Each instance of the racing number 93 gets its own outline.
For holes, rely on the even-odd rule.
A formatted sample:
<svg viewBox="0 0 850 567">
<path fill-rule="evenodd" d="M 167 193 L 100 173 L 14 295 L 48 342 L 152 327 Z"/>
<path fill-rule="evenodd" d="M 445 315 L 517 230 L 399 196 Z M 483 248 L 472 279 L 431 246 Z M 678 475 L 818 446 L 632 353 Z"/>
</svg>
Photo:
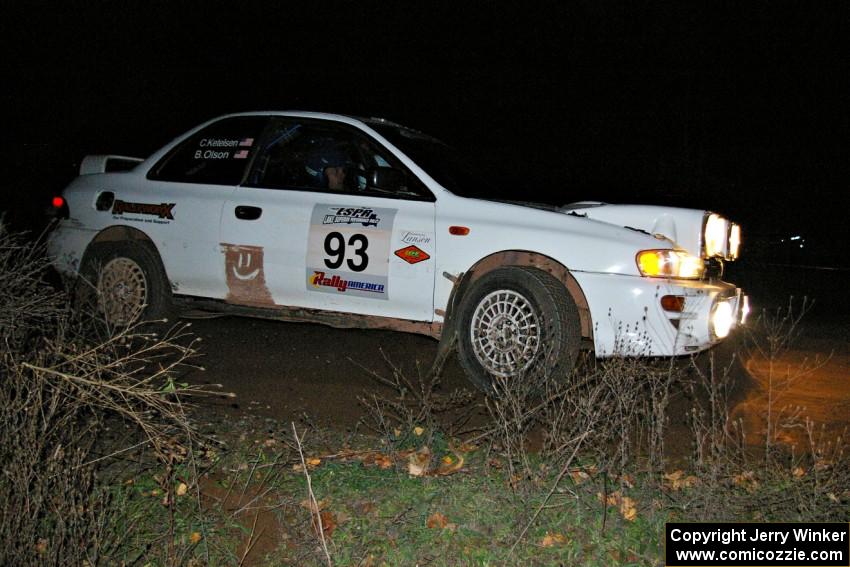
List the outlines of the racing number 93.
<svg viewBox="0 0 850 567">
<path fill-rule="evenodd" d="M 324 249 L 329 258 L 324 258 L 324 263 L 328 269 L 337 269 L 346 261 L 348 267 L 352 272 L 362 272 L 367 268 L 369 259 L 366 253 L 369 243 L 367 237 L 362 234 L 353 234 L 349 239 L 347 245 L 352 249 L 351 251 L 356 258 L 349 258 L 346 260 L 346 243 L 343 235 L 339 232 L 329 232 L 324 241 Z"/>
</svg>

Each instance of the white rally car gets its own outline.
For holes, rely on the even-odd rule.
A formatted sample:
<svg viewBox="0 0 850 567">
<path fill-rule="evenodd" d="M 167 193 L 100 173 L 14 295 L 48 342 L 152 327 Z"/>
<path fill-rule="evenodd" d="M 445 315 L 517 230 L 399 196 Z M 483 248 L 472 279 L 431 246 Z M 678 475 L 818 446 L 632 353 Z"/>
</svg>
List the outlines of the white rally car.
<svg viewBox="0 0 850 567">
<path fill-rule="evenodd" d="M 723 262 L 737 257 L 741 228 L 716 214 L 700 210 L 581 202 L 559 208 L 484 199 L 488 186 L 456 152 L 432 137 L 384 120 L 305 112 L 264 112 L 228 115 L 200 125 L 144 160 L 117 156 L 88 156 L 81 165 L 79 177 L 53 202 L 61 219 L 50 239 L 50 252 L 57 270 L 71 278 L 85 277 L 97 291 L 103 316 L 116 325 L 160 317 L 180 305 L 288 320 L 320 322 L 338 327 L 382 328 L 425 334 L 441 340 L 439 360 L 456 344 L 460 360 L 474 383 L 485 388 L 493 376 L 511 376 L 539 369 L 568 371 L 582 346 L 600 355 L 670 356 L 692 353 L 713 346 L 744 320 L 748 309 L 745 296 L 735 286 L 721 281 Z"/>
</svg>

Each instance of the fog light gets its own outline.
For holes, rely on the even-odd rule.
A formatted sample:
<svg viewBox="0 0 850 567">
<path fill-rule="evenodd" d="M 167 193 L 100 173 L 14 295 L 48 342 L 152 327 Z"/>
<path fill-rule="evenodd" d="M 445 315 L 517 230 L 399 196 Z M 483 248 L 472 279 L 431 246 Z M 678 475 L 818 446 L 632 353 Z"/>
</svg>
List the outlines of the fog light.
<svg viewBox="0 0 850 567">
<path fill-rule="evenodd" d="M 721 301 L 715 305 L 711 319 L 713 333 L 717 338 L 722 339 L 728 336 L 734 323 L 734 315 L 732 307 L 730 303 L 726 301 Z"/>
</svg>

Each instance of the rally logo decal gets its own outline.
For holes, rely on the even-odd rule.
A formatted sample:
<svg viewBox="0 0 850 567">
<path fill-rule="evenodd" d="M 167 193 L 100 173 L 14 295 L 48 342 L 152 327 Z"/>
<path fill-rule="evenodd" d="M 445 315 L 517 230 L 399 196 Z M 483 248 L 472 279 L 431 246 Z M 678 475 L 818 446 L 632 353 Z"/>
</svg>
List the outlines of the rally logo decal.
<svg viewBox="0 0 850 567">
<path fill-rule="evenodd" d="M 394 254 L 409 264 L 415 264 L 429 259 L 430 255 L 416 246 L 412 245 L 395 251 Z"/>
<path fill-rule="evenodd" d="M 368 226 L 377 226 L 380 222 L 380 218 L 373 209 L 363 208 L 355 208 L 335 207 L 332 214 L 326 214 L 323 220 L 323 224 L 360 224 L 365 227 Z"/>
<path fill-rule="evenodd" d="M 154 215 L 161 219 L 168 219 L 173 220 L 174 218 L 172 211 L 177 203 L 169 203 L 153 204 L 128 202 L 115 199 L 111 213 L 115 215 L 121 215 L 125 213 L 148 215 Z"/>
<path fill-rule="evenodd" d="M 325 272 L 316 271 L 309 279 L 309 283 L 315 287 L 327 287 L 334 288 L 338 291 L 344 293 L 349 290 L 354 290 L 372 293 L 381 294 L 385 293 L 385 285 L 383 284 L 344 279 L 337 275 L 328 277 Z"/>
</svg>

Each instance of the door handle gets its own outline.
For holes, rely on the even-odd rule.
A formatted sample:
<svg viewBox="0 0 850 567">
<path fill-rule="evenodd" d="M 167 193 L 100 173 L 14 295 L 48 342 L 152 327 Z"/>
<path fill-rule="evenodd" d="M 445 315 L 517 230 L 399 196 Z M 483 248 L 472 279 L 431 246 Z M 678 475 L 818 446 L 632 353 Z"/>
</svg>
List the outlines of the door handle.
<svg viewBox="0 0 850 567">
<path fill-rule="evenodd" d="M 237 219 L 244 220 L 255 220 L 259 219 L 262 213 L 262 209 L 258 207 L 250 206 L 237 206 L 235 209 L 235 215 Z"/>
</svg>

